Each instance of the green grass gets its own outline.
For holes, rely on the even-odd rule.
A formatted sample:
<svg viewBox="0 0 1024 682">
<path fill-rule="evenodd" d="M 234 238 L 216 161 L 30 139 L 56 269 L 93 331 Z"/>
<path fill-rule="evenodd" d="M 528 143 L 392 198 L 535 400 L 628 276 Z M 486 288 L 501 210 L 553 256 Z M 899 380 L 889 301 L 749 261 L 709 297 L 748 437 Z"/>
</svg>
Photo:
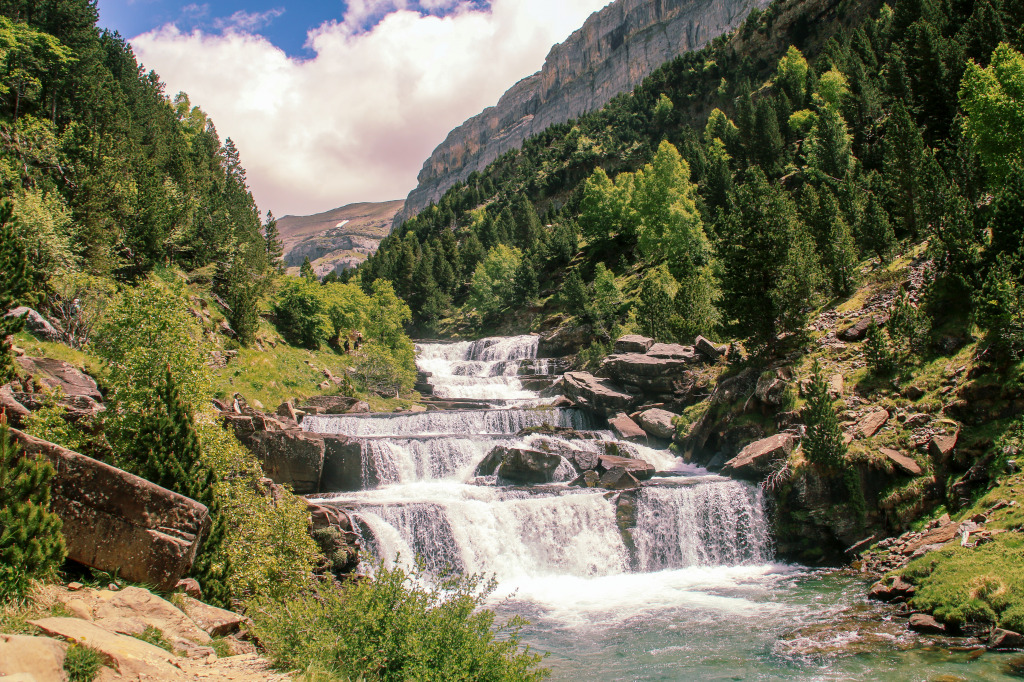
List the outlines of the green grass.
<svg viewBox="0 0 1024 682">
<path fill-rule="evenodd" d="M 63 667 L 68 676 L 69 682 L 92 682 L 105 662 L 105 657 L 99 652 L 89 647 L 78 644 L 72 644 L 67 651 Z"/>
<path fill-rule="evenodd" d="M 933 613 L 941 621 L 959 626 L 969 623 L 992 624 L 1019 632 L 1024 631 L 1024 539 L 1018 533 L 1008 532 L 994 536 L 994 540 L 976 548 L 965 548 L 956 544 L 928 554 L 910 563 L 903 571 L 903 575 L 918 587 L 911 602 L 913 606 Z"/>
<path fill-rule="evenodd" d="M 175 653 L 173 645 L 169 642 L 164 634 L 159 628 L 149 625 L 145 629 L 142 633 L 133 635 L 135 638 L 165 650 L 171 653 Z"/>
</svg>

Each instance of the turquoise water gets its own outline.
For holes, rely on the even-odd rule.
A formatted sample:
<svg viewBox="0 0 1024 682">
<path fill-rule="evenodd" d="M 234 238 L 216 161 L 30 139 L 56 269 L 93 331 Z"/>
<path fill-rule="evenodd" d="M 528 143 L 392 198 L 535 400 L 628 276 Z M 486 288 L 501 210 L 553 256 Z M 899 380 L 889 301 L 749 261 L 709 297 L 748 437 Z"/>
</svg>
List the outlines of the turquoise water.
<svg viewBox="0 0 1024 682">
<path fill-rule="evenodd" d="M 958 650 L 961 641 L 927 639 L 906 631 L 905 619 L 894 617 L 892 608 L 868 603 L 865 581 L 832 572 L 812 572 L 786 565 L 730 568 L 696 568 L 591 579 L 553 579 L 501 586 L 505 590 L 519 588 L 514 597 L 496 608 L 503 615 L 521 614 L 532 622 L 524 631 L 524 642 L 549 654 L 545 661 L 555 680 L 752 680 L 761 681 L 788 680 L 1016 680 L 1005 672 L 1008 662 L 1023 655 Z"/>
</svg>

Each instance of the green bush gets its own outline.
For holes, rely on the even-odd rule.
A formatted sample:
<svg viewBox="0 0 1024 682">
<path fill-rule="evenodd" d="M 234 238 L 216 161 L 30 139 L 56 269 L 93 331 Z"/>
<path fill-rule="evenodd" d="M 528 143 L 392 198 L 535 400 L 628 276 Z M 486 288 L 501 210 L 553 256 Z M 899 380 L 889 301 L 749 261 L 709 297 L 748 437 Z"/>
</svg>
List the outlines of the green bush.
<svg viewBox="0 0 1024 682">
<path fill-rule="evenodd" d="M 69 682 L 92 682 L 105 662 L 103 654 L 96 650 L 80 644 L 74 644 L 67 650 L 63 667 L 68 676 Z"/>
<path fill-rule="evenodd" d="M 414 382 L 414 373 L 389 349 L 380 343 L 372 342 L 363 346 L 356 357 L 353 376 L 364 390 L 387 397 L 398 397 L 402 390 L 410 391 Z"/>
<path fill-rule="evenodd" d="M 49 481 L 55 473 L 52 465 L 45 459 L 35 456 L 24 456 L 12 439 L 5 421 L 0 420 L 0 601 L 20 599 L 25 596 L 31 579 L 45 579 L 55 576 L 65 557 L 65 547 L 60 517 L 49 511 L 50 497 Z"/>
<path fill-rule="evenodd" d="M 278 330 L 292 344 L 314 350 L 327 342 L 333 329 L 329 315 L 327 303 L 322 293 L 320 284 L 314 279 L 287 277 L 274 305 Z"/>
<path fill-rule="evenodd" d="M 538 667 L 542 657 L 520 646 L 520 631 L 525 622 L 517 617 L 496 627 L 494 612 L 480 608 L 496 584 L 479 576 L 441 576 L 433 588 L 426 585 L 422 566 L 408 571 L 377 564 L 374 578 L 348 583 L 342 588 L 326 586 L 317 594 L 281 603 L 262 595 L 250 602 L 247 612 L 253 620 L 253 634 L 263 643 L 276 665 L 290 669 L 319 669 L 346 679 L 479 681 L 536 680 L 547 678 L 549 671 Z"/>
</svg>

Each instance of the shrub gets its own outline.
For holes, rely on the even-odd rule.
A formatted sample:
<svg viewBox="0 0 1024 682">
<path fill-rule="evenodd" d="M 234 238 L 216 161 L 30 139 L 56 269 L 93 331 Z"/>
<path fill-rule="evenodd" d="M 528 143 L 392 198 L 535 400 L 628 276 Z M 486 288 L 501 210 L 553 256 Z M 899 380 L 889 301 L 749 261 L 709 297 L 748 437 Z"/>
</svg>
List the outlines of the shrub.
<svg viewBox="0 0 1024 682">
<path fill-rule="evenodd" d="M 106 659 L 102 653 L 87 646 L 79 644 L 74 644 L 67 650 L 63 666 L 64 670 L 67 674 L 69 682 L 91 682 L 95 679 Z"/>
<path fill-rule="evenodd" d="M 4 273 L 0 280 L 0 311 L 5 312 L 17 306 L 29 290 L 28 261 L 25 250 L 18 238 L 16 221 L 13 217 L 10 202 L 4 201 L 0 206 L 0 273 Z M 11 351 L 10 337 L 22 329 L 24 321 L 22 317 L 0 317 L 0 383 L 4 383 L 16 377 L 17 372 Z"/>
<path fill-rule="evenodd" d="M 372 342 L 363 346 L 356 357 L 353 376 L 364 390 L 384 396 L 398 396 L 402 390 L 408 390 L 412 388 L 414 375 L 392 351 L 380 343 Z"/>
<path fill-rule="evenodd" d="M 274 307 L 278 330 L 290 343 L 309 349 L 317 349 L 330 338 L 332 327 L 326 302 L 321 291 L 321 285 L 314 279 L 288 277 L 284 283 Z"/>
<path fill-rule="evenodd" d="M 441 575 L 436 586 L 426 586 L 422 564 L 408 571 L 376 564 L 374 578 L 348 583 L 341 588 L 326 585 L 320 592 L 282 604 L 261 596 L 251 601 L 247 612 L 253 620 L 253 632 L 278 666 L 303 669 L 315 667 L 344 678 L 372 680 L 539 680 L 548 676 L 548 671 L 537 667 L 542 657 L 520 646 L 520 631 L 526 622 L 518 617 L 495 627 L 495 613 L 480 607 L 495 588 L 495 582 L 478 576 Z"/>
<path fill-rule="evenodd" d="M 0 601 L 23 598 L 32 579 L 46 579 L 55 575 L 65 557 L 64 539 L 61 533 L 62 523 L 57 515 L 49 511 L 50 495 L 49 481 L 55 473 L 52 465 L 41 457 L 23 455 L 20 448 L 13 442 L 6 421 L 0 421 Z"/>
</svg>

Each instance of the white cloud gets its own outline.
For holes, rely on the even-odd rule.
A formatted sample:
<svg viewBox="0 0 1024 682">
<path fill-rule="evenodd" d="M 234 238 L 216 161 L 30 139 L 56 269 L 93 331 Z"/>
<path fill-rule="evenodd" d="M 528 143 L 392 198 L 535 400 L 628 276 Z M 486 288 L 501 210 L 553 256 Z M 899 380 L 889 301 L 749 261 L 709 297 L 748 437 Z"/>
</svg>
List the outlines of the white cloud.
<svg viewBox="0 0 1024 682">
<path fill-rule="evenodd" d="M 548 50 L 578 28 L 590 14 L 610 0 L 562 0 L 553 7 L 549 0 L 492 0 L 490 11 L 479 11 L 460 4 L 445 18 L 399 9 L 386 14 L 371 30 L 361 31 L 355 21 L 404 4 L 404 0 L 363 0 L 352 2 L 342 22 L 328 22 L 309 33 L 309 45 L 317 56 L 306 60 L 292 59 L 261 36 L 249 34 L 238 28 L 217 36 L 196 31 L 185 34 L 172 24 L 131 40 L 139 59 L 162 76 L 170 95 L 182 90 L 212 117 L 220 134 L 236 142 L 259 208 L 273 210 L 276 215 L 313 213 L 353 202 L 403 198 L 414 186 L 422 163 L 453 127 L 495 102 L 513 83 L 539 69 Z M 454 0 L 426 0 L 436 6 L 455 5 Z"/>
<path fill-rule="evenodd" d="M 221 30 L 244 32 L 250 32 L 255 31 L 269 24 L 286 11 L 282 8 L 273 8 L 267 11 L 251 13 L 240 9 L 226 18 L 218 18 L 213 21 L 214 27 Z"/>
</svg>

